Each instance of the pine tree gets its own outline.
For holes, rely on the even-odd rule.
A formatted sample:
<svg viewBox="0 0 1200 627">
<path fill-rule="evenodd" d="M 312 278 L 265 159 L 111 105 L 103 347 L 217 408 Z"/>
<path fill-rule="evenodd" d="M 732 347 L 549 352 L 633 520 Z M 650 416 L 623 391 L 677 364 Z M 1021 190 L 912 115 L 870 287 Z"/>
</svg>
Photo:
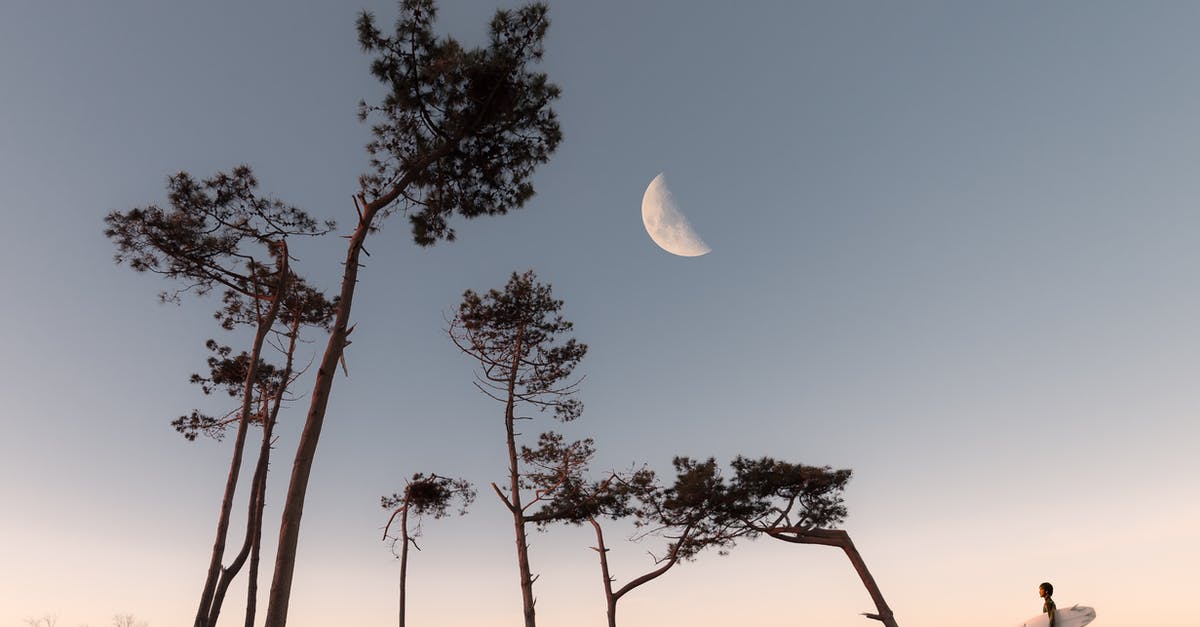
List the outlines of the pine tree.
<svg viewBox="0 0 1200 627">
<path fill-rule="evenodd" d="M 316 377 L 306 421 L 298 445 L 282 513 L 278 547 L 265 627 L 285 627 L 306 491 L 338 363 L 350 341 L 351 315 L 366 239 L 390 213 L 406 212 L 415 242 L 423 247 L 456 237 L 449 219 L 504 214 L 525 204 L 535 193 L 530 179 L 538 165 L 547 161 L 561 139 L 559 124 L 550 104 L 560 96 L 558 88 L 529 67 L 541 60 L 548 22 L 545 4 L 532 4 L 514 11 L 498 11 L 492 21 L 487 46 L 468 49 L 452 38 L 434 36 L 433 25 L 436 13 L 432 0 L 402 0 L 393 36 L 384 36 L 371 13 L 363 13 L 358 20 L 359 41 L 364 51 L 374 56 L 370 69 L 388 91 L 379 104 L 360 103 L 360 118 L 372 121 L 373 141 L 368 144 L 372 168 L 360 178 L 360 189 L 355 198 L 358 222 L 348 242 L 335 320 Z"/>
<path fill-rule="evenodd" d="M 512 515 L 517 553 L 520 585 L 525 627 L 535 627 L 533 581 L 528 552 L 527 525 L 544 519 L 527 513 L 532 506 L 552 500 L 556 490 L 564 484 L 567 475 L 560 473 L 562 480 L 531 481 L 522 469 L 518 453 L 516 420 L 531 418 L 517 413 L 524 406 L 552 412 L 555 418 L 564 422 L 576 419 L 582 413 L 582 404 L 573 396 L 579 382 L 571 379 L 574 369 L 587 352 L 587 346 L 565 336 L 574 328 L 560 313 L 563 303 L 553 298 L 550 286 L 538 282 L 535 273 L 531 270 L 518 275 L 514 273 L 502 291 L 493 289 L 484 296 L 468 289 L 449 329 L 450 337 L 460 350 L 478 360 L 480 367 L 476 374 L 476 387 L 504 406 L 504 424 L 509 465 L 506 490 L 493 483 L 492 488 Z M 574 448 L 577 456 L 590 457 L 590 441 Z M 535 451 L 526 448 L 525 461 L 534 461 Z M 529 488 L 538 488 L 530 497 L 525 494 Z M 542 439 L 557 437 L 545 433 Z"/>
<path fill-rule="evenodd" d="M 732 463 L 735 474 L 731 491 L 736 508 L 731 510 L 729 515 L 742 521 L 749 537 L 765 536 L 791 543 L 830 546 L 842 549 L 852 564 L 876 606 L 876 612 L 863 614 L 869 618 L 882 622 L 885 627 L 899 627 L 892 611 L 848 533 L 834 527 L 842 522 L 847 513 L 841 494 L 852 473 L 846 469 L 839 470 L 780 461 L 769 457 L 750 459 L 738 456 Z"/>
</svg>

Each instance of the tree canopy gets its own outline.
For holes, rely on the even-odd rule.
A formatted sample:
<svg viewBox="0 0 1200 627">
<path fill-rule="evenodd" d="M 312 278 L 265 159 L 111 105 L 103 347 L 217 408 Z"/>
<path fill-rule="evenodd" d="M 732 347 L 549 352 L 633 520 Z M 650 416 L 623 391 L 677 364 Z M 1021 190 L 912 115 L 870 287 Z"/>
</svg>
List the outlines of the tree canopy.
<svg viewBox="0 0 1200 627">
<path fill-rule="evenodd" d="M 368 145 L 372 169 L 360 178 L 365 198 L 395 200 L 408 215 L 415 243 L 425 246 L 456 236 L 448 220 L 454 213 L 466 218 L 501 214 L 525 204 L 534 194 L 531 177 L 537 165 L 546 162 L 563 137 L 556 115 L 549 105 L 561 94 L 545 75 L 529 68 L 544 57 L 543 41 L 549 24 L 546 4 L 534 3 L 515 10 L 498 10 L 490 25 L 489 46 L 467 49 L 453 38 L 434 35 L 435 6 L 432 0 L 402 0 L 393 35 L 384 36 L 371 12 L 362 12 L 357 23 L 362 50 L 373 56 L 371 71 L 388 89 L 379 104 L 360 103 L 360 119 L 372 121 L 374 138 Z"/>
</svg>

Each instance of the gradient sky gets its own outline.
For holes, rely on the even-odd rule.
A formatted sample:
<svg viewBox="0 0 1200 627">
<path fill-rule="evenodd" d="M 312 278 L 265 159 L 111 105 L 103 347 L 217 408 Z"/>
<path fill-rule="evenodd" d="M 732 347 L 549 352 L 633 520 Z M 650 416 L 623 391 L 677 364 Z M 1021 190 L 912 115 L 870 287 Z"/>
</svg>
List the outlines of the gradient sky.
<svg viewBox="0 0 1200 627">
<path fill-rule="evenodd" d="M 294 627 L 394 624 L 396 563 L 378 536 L 387 516 L 377 501 L 417 470 L 464 476 L 482 487 L 504 472 L 502 409 L 471 387 L 472 364 L 443 335 L 444 319 L 466 289 L 500 287 L 511 271 L 533 267 L 554 289 L 591 353 L 582 365 L 584 416 L 564 431 L 597 440 L 599 469 L 644 461 L 664 471 L 675 454 L 726 459 L 742 454 L 853 468 L 846 525 L 903 626 L 1013 625 L 1040 610 L 1037 583 L 1054 581 L 1059 605 L 1094 605 L 1100 626 L 1191 627 L 1200 550 L 1200 392 L 1200 39 L 1200 3 L 1168 2 L 665 2 L 554 1 L 544 69 L 562 88 L 563 146 L 537 176 L 538 196 L 520 213 L 458 224 L 459 241 L 423 250 L 412 244 L 401 216 L 373 238 L 355 305 L 356 341 L 346 354 L 351 377 L 337 379 L 308 497 L 289 619 Z M 132 612 L 155 627 L 189 624 L 204 576 L 230 443 L 184 442 L 168 421 L 206 402 L 186 378 L 202 368 L 215 299 L 156 304 L 164 282 L 114 265 L 101 222 L 107 211 L 163 202 L 165 177 L 181 169 L 202 176 L 248 162 L 267 192 L 349 228 L 368 132 L 355 118 L 357 101 L 379 96 L 352 27 L 360 7 L 391 23 L 396 7 L 385 0 L 168 3 L 164 1 L 0 2 L 0 287 L 0 398 L 0 626 L 21 626 L 23 617 L 57 612 L 61 626 L 105 625 L 115 612 Z M 623 627 L 854 627 L 873 605 L 839 551 L 760 540 L 683 565 L 620 602 Z M 519 624 L 521 610 L 510 523 L 495 496 L 483 491 L 469 517 L 431 522 L 410 565 L 410 625 L 488 627 Z M 603 600 L 589 529 L 562 527 L 531 537 L 539 621 L 546 626 L 603 625 Z M 676 202 L 714 252 L 688 260 L 656 249 L 640 225 L 644 187 L 666 171 Z M 267 515 L 271 535 L 306 404 L 297 402 L 281 420 Z M 336 286 L 344 239 L 294 244 L 299 271 L 329 289 Z M 443 2 L 440 28 L 471 44 L 481 42 L 495 3 Z M 616 526 L 608 533 L 619 583 L 647 571 L 657 543 L 622 544 Z M 243 597 L 231 592 L 222 625 L 239 624 Z"/>
</svg>

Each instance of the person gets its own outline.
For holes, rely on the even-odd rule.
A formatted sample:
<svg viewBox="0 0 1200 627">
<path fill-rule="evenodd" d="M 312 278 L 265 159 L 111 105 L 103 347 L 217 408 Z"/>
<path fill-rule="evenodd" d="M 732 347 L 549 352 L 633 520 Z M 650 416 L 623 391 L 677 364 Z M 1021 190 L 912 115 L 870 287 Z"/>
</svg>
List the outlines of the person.
<svg viewBox="0 0 1200 627">
<path fill-rule="evenodd" d="M 1047 614 L 1049 618 L 1049 627 L 1056 627 L 1056 605 L 1052 599 L 1053 587 L 1051 583 L 1044 582 L 1039 585 L 1039 596 L 1044 599 L 1043 612 Z"/>
</svg>

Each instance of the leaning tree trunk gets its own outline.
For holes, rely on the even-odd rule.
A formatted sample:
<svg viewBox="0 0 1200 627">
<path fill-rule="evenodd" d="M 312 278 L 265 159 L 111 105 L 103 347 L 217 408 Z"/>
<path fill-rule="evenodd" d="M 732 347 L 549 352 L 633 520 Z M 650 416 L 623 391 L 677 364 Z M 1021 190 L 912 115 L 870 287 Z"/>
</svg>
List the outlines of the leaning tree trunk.
<svg viewBox="0 0 1200 627">
<path fill-rule="evenodd" d="M 223 569 L 207 622 L 211 626 L 216 626 L 227 589 L 249 557 L 250 565 L 247 602 L 246 626 L 253 627 L 257 592 L 258 558 L 261 541 L 261 532 L 267 477 L 273 433 L 288 384 L 291 380 L 294 364 L 294 355 L 298 340 L 302 315 L 297 313 L 291 323 L 284 368 L 280 377 L 280 385 L 272 399 L 268 388 L 262 389 L 263 407 L 263 431 L 258 458 L 251 484 L 251 492 L 248 505 L 246 534 L 243 545 L 238 554 L 228 567 Z"/>
<path fill-rule="evenodd" d="M 368 203 L 362 194 L 357 196 L 359 219 L 356 229 L 350 237 L 334 325 L 317 373 L 309 409 L 297 449 L 282 513 L 278 547 L 264 627 L 285 627 L 296 558 L 300 527 L 307 487 L 338 363 L 348 343 L 349 322 L 363 246 L 378 213 L 398 198 L 429 165 L 449 154 L 461 137 L 456 135 L 427 154 L 425 158 L 410 165 L 408 172 L 386 193 Z"/>
<path fill-rule="evenodd" d="M 211 559 L 195 621 L 195 627 L 213 627 L 209 620 L 222 569 L 221 563 L 223 559 L 234 495 L 238 483 L 258 366 L 263 344 L 268 333 L 274 324 L 285 294 L 288 269 L 288 255 L 285 241 L 280 241 L 278 268 L 280 279 L 265 316 L 259 320 L 248 363 L 241 411 L 231 464 L 223 497 Z"/>
<path fill-rule="evenodd" d="M 251 550 L 248 577 L 246 607 L 244 627 L 254 627 L 257 607 L 258 581 L 262 532 L 263 511 L 265 504 L 265 476 L 262 491 L 260 491 L 255 518 L 254 538 Z"/>
<path fill-rule="evenodd" d="M 847 555 L 875 604 L 877 613 L 863 613 L 869 618 L 880 621 L 887 627 L 899 627 L 878 586 L 846 531 L 833 529 L 813 529 L 809 530 L 794 528 L 774 528 L 766 531 L 771 537 L 793 543 L 822 545 L 841 548 Z"/>
<path fill-rule="evenodd" d="M 245 619 L 244 627 L 254 627 L 256 615 L 259 568 L 265 500 L 267 474 L 272 446 L 273 432 L 285 393 L 292 380 L 292 375 L 294 368 L 294 356 L 298 341 L 303 314 L 297 311 L 292 322 L 284 371 L 280 379 L 280 386 L 271 411 L 269 421 L 264 424 L 264 435 L 260 452 L 258 469 L 262 474 L 255 474 L 258 481 L 258 497 L 250 514 L 253 520 L 253 535 L 251 539 Z"/>
<path fill-rule="evenodd" d="M 337 365 L 347 344 L 348 325 L 360 263 L 360 254 L 375 215 L 385 203 L 375 202 L 364 207 L 358 225 L 350 239 L 335 322 L 317 373 L 312 399 L 295 457 L 287 494 L 284 501 L 278 547 L 264 627 L 284 627 L 286 623 L 300 527 L 307 487 Z"/>
<path fill-rule="evenodd" d="M 266 460 L 260 449 L 260 454 L 251 483 L 251 492 L 249 498 L 245 538 L 242 547 L 229 566 L 221 569 L 219 580 L 215 590 L 206 624 L 212 626 L 216 626 L 228 588 L 245 563 L 253 546 L 257 521 L 256 512 L 258 505 L 262 500 L 265 486 Z M 268 401 L 264 400 L 263 414 L 264 434 L 264 447 L 270 437 L 271 425 L 270 409 Z"/>
</svg>

